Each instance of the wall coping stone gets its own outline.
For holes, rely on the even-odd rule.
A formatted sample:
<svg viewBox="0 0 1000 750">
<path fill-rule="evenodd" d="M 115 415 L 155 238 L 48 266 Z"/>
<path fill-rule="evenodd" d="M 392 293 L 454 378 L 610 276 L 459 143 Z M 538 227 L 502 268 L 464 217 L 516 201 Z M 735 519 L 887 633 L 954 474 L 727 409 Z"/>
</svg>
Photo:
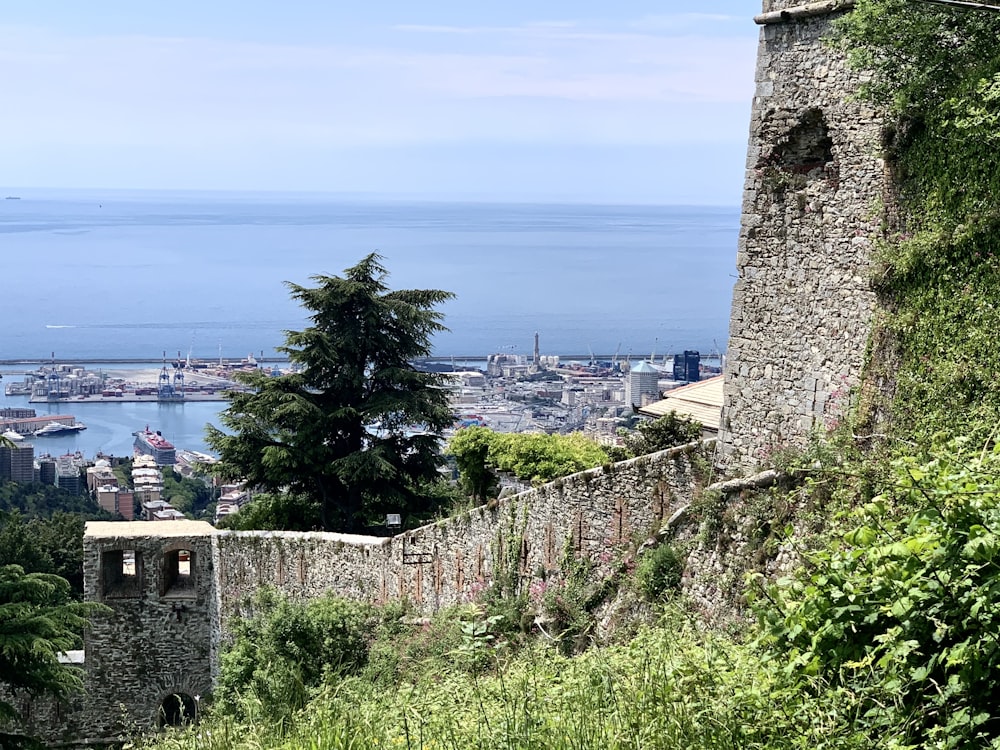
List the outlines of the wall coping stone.
<svg viewBox="0 0 1000 750">
<path fill-rule="evenodd" d="M 769 25 L 799 20 L 836 13 L 853 9 L 855 5 L 855 0 L 823 0 L 819 2 L 813 2 L 781 10 L 763 13 L 754 17 L 754 22 L 759 25 Z"/>
<path fill-rule="evenodd" d="M 246 538 L 250 537 L 263 538 L 302 539 L 312 539 L 324 541 L 340 542 L 346 545 L 365 546 L 383 546 L 390 541 L 392 537 L 381 537 L 333 532 L 311 531 L 261 530 L 230 530 L 214 529 L 214 535 L 221 538 L 232 537 Z"/>
<path fill-rule="evenodd" d="M 85 526 L 85 537 L 102 537 L 106 538 L 123 537 L 176 537 L 213 536 L 217 531 L 212 525 L 204 521 L 180 520 L 177 521 L 88 521 Z"/>
</svg>

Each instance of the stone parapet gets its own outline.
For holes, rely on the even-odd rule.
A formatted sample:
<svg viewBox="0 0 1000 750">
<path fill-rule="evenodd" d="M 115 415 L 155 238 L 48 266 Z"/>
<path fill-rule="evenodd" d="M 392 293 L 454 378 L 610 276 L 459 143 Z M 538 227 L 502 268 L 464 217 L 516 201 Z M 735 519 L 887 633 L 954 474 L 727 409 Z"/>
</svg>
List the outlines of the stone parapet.
<svg viewBox="0 0 1000 750">
<path fill-rule="evenodd" d="M 219 601 L 219 616 L 213 640 L 227 639 L 232 619 L 248 615 L 254 593 L 266 586 L 300 600 L 328 594 L 376 604 L 402 600 L 424 613 L 471 601 L 500 575 L 526 591 L 533 581 L 558 569 L 570 555 L 609 565 L 616 554 L 655 532 L 661 522 L 689 498 L 696 484 L 690 456 L 701 444 L 694 444 L 575 474 L 388 539 L 337 534 L 285 532 L 217 532 L 212 540 Z"/>
</svg>

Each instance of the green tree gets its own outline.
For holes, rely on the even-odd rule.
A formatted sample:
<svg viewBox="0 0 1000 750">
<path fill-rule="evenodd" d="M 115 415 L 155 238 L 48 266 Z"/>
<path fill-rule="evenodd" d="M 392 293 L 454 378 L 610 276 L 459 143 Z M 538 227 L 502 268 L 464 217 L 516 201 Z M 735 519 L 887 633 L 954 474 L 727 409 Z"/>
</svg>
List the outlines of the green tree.
<svg viewBox="0 0 1000 750">
<path fill-rule="evenodd" d="M 461 487 L 469 496 L 480 502 L 485 502 L 495 494 L 499 484 L 498 477 L 489 465 L 489 452 L 492 438 L 496 433 L 484 427 L 472 426 L 460 430 L 449 442 L 448 450 L 455 458 L 459 474 Z"/>
<path fill-rule="evenodd" d="M 630 434 L 626 439 L 627 447 L 633 455 L 642 455 L 659 451 L 696 441 L 701 437 L 702 429 L 700 424 L 678 414 L 674 411 L 655 420 L 643 421 L 638 424 L 635 432 Z"/>
<path fill-rule="evenodd" d="M 460 431 L 449 443 L 449 450 L 455 457 L 464 488 L 474 497 L 481 500 L 496 490 L 497 482 L 496 471 L 510 472 L 521 479 L 536 485 L 604 464 L 608 461 L 608 455 L 602 446 L 581 433 L 562 435 L 527 433 L 514 434 L 498 433 L 483 427 L 469 427 Z"/>
<path fill-rule="evenodd" d="M 321 523 L 319 503 L 303 494 L 286 492 L 284 493 L 257 493 L 251 502 L 242 507 L 239 512 L 228 515 L 220 521 L 219 527 L 234 530 L 264 530 L 277 528 L 293 531 L 307 531 L 320 527 Z"/>
<path fill-rule="evenodd" d="M 293 492 L 318 502 L 320 527 L 330 530 L 354 531 L 387 512 L 425 511 L 422 485 L 435 479 L 440 462 L 440 432 L 453 421 L 441 375 L 415 370 L 410 360 L 431 354 L 431 335 L 445 329 L 435 307 L 453 296 L 441 290 L 389 290 L 380 256 L 371 253 L 340 276 L 314 276 L 315 288 L 288 283 L 292 296 L 310 312 L 311 327 L 286 333 L 286 344 L 281 348 L 298 371 L 273 378 L 260 371 L 238 376 L 251 392 L 231 392 L 220 419 L 231 435 L 209 424 L 206 440 L 221 457 L 216 471 L 225 479 L 241 479 L 268 492 Z"/>
<path fill-rule="evenodd" d="M 77 646 L 89 615 L 103 609 L 103 605 L 72 601 L 69 583 L 58 576 L 42 573 L 26 573 L 19 565 L 0 566 L 0 685 L 17 695 L 22 692 L 31 695 L 47 694 L 60 697 L 82 687 L 79 673 L 73 668 L 59 662 L 59 654 Z M 10 701 L 0 699 L 0 747 L 15 739 L 4 730 L 20 716 Z"/>
<path fill-rule="evenodd" d="M 177 509 L 193 518 L 197 518 L 203 516 L 207 507 L 212 501 L 212 488 L 200 479 L 184 476 L 166 466 L 162 472 L 164 489 L 163 494 L 171 503 Z"/>
</svg>

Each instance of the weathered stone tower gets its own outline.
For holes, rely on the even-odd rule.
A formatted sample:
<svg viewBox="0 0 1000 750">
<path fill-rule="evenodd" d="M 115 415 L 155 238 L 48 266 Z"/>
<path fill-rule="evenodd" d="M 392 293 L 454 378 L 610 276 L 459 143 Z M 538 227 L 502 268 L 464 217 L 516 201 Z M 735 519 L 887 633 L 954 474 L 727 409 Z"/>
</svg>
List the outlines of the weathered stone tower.
<svg viewBox="0 0 1000 750">
<path fill-rule="evenodd" d="M 755 19 L 761 28 L 737 263 L 739 276 L 734 289 L 717 463 L 734 474 L 766 463 L 773 449 L 804 444 L 812 430 L 835 422 L 860 374 L 875 302 L 868 275 L 873 239 L 881 232 L 883 206 L 887 204 L 889 180 L 882 159 L 882 123 L 876 110 L 854 97 L 860 82 L 859 72 L 849 69 L 842 52 L 825 42 L 834 20 L 851 9 L 854 0 L 827 0 L 796 5 L 792 0 L 765 0 L 764 12 Z"/>
<path fill-rule="evenodd" d="M 214 662 L 213 623 L 218 619 L 212 564 L 212 526 L 204 522 L 88 522 L 84 542 L 85 595 L 88 600 L 103 602 L 112 613 L 95 618 L 86 638 L 86 684 L 89 720 L 102 719 L 107 725 L 91 723 L 87 733 L 97 737 L 115 737 L 121 730 L 122 720 L 144 727 L 177 723 L 196 715 L 198 698 L 212 689 L 211 666 Z"/>
</svg>

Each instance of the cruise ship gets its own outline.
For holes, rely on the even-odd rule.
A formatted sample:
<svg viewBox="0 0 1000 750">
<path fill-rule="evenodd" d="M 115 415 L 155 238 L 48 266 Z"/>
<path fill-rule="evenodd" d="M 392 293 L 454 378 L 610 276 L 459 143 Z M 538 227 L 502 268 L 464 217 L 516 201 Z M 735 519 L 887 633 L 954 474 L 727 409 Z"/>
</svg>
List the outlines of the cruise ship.
<svg viewBox="0 0 1000 750">
<path fill-rule="evenodd" d="M 158 466 L 173 466 L 176 462 L 176 453 L 174 445 L 161 436 L 160 431 L 152 432 L 147 424 L 145 429 L 133 433 L 135 437 L 134 448 L 136 453 L 151 456 Z"/>
</svg>

